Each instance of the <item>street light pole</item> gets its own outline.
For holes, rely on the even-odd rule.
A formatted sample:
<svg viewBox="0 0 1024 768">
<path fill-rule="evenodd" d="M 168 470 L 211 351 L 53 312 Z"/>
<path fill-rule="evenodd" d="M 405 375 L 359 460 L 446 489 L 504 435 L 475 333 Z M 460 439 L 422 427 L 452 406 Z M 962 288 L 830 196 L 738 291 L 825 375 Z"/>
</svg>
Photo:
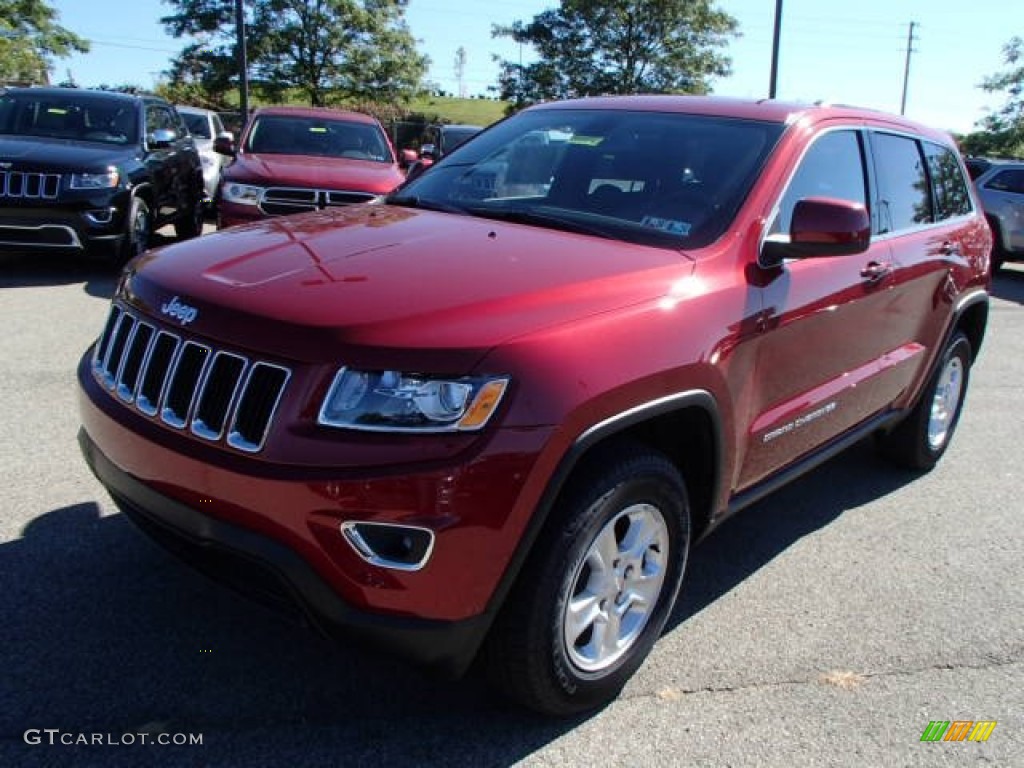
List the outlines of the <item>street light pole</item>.
<svg viewBox="0 0 1024 768">
<path fill-rule="evenodd" d="M 777 93 L 777 82 L 781 28 L 782 10 L 783 0 L 776 0 L 776 4 L 774 24 L 772 56 L 770 76 L 769 98 L 774 99 Z"/>
<path fill-rule="evenodd" d="M 241 124 L 241 128 L 245 127 L 249 114 L 248 97 L 247 56 L 246 49 L 243 0 L 235 0 L 236 30 L 236 52 L 238 61 L 239 77 L 239 97 Z"/>
</svg>

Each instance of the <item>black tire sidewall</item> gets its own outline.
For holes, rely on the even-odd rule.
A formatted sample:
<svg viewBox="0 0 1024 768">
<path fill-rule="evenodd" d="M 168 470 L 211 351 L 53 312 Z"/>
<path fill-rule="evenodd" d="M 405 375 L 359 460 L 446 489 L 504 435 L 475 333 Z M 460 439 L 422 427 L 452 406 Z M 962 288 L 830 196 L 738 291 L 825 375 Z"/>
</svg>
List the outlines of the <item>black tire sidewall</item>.
<svg viewBox="0 0 1024 768">
<path fill-rule="evenodd" d="M 593 708 L 613 697 L 640 666 L 661 634 L 679 591 L 688 558 L 690 539 L 690 520 L 684 485 L 671 475 L 651 472 L 644 475 L 621 480 L 614 487 L 595 494 L 588 503 L 584 500 L 549 561 L 549 567 L 541 583 L 547 587 L 536 598 L 545 604 L 547 614 L 545 646 L 550 649 L 549 669 L 566 706 L 574 710 Z M 574 578 L 591 544 L 607 523 L 627 507 L 643 503 L 649 503 L 660 511 L 668 531 L 669 548 L 665 581 L 654 609 L 640 635 L 626 653 L 607 669 L 591 673 L 578 669 L 569 658 L 564 642 L 563 625 L 566 604 L 571 595 Z"/>
</svg>

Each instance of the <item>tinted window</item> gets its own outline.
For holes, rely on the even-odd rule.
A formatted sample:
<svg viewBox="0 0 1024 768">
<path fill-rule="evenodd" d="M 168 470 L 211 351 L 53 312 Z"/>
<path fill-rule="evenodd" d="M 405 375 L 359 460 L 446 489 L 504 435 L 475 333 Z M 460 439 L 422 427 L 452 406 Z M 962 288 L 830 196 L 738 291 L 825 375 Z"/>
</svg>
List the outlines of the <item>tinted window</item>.
<svg viewBox="0 0 1024 768">
<path fill-rule="evenodd" d="M 867 205 L 867 199 L 862 148 L 856 131 L 844 130 L 826 134 L 817 139 L 807 151 L 783 196 L 776 219 L 771 229 L 771 233 L 787 233 L 790 228 L 793 211 L 796 203 L 802 199 L 820 197 L 844 200 Z"/>
<path fill-rule="evenodd" d="M 146 126 L 147 134 L 151 134 L 157 130 L 169 130 L 174 131 L 178 130 L 178 124 L 169 109 L 159 106 L 148 106 L 146 112 Z"/>
<path fill-rule="evenodd" d="M 1016 193 L 1024 193 L 1024 169 L 1009 169 L 996 173 L 985 185 L 986 189 Z"/>
<path fill-rule="evenodd" d="M 521 113 L 479 135 L 404 187 L 396 200 L 483 217 L 514 220 L 523 223 L 667 247 L 699 247 L 718 237 L 731 222 L 784 128 L 781 124 L 693 115 L 618 110 L 548 109 Z"/>
<path fill-rule="evenodd" d="M 924 147 L 935 196 L 936 218 L 940 220 L 970 213 L 972 208 L 968 187 L 956 155 L 948 148 L 925 141 Z"/>
<path fill-rule="evenodd" d="M 180 113 L 187 126 L 190 134 L 195 137 L 208 139 L 212 138 L 210 128 L 210 124 L 206 115 L 193 113 Z"/>
<path fill-rule="evenodd" d="M 877 207 L 877 226 L 880 233 L 894 232 L 932 222 L 931 195 L 924 163 L 916 140 L 891 134 L 875 133 L 872 139 L 875 167 L 878 180 L 879 196 Z"/>
<path fill-rule="evenodd" d="M 278 115 L 265 115 L 257 118 L 249 134 L 246 149 L 254 153 L 285 154 L 344 158 L 382 162 L 392 162 L 392 157 L 386 140 L 380 128 L 375 124 L 321 118 Z"/>
<path fill-rule="evenodd" d="M 117 98 L 106 98 L 102 96 L 78 94 L 69 88 L 66 93 L 8 93 L 0 97 L 0 134 L 14 134 L 26 136 L 90 141 L 114 144 L 124 144 L 137 142 L 137 109 L 132 102 Z"/>
</svg>

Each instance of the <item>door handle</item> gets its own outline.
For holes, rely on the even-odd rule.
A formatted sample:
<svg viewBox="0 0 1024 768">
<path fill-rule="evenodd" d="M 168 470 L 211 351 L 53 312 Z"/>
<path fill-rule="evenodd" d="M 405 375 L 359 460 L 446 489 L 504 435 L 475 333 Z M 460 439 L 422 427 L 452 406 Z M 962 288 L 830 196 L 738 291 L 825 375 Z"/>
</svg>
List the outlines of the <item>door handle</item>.
<svg viewBox="0 0 1024 768">
<path fill-rule="evenodd" d="M 893 266 L 889 263 L 884 263 L 875 261 L 871 261 L 861 270 L 860 275 L 871 283 L 877 282 L 893 272 Z"/>
</svg>

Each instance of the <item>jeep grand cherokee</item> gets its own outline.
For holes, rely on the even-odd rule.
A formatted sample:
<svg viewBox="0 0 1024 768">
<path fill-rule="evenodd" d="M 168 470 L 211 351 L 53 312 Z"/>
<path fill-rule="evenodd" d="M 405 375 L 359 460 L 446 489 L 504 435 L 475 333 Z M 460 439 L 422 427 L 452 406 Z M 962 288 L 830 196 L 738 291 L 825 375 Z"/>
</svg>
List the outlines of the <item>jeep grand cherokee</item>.
<svg viewBox="0 0 1024 768">
<path fill-rule="evenodd" d="M 145 255 L 124 273 L 101 336 L 79 365 L 84 456 L 122 510 L 172 550 L 253 595 L 299 610 L 326 631 L 362 635 L 421 663 L 458 675 L 477 657 L 496 685 L 531 708 L 559 715 L 586 710 L 611 700 L 651 650 L 677 598 L 692 544 L 728 516 L 856 441 L 874 435 L 884 452 L 907 467 L 929 470 L 949 446 L 987 323 L 991 237 L 950 137 L 895 117 L 864 110 L 680 97 L 629 97 L 551 103 L 529 109 L 489 130 L 380 204 L 330 210 L 249 225 Z"/>
<path fill-rule="evenodd" d="M 194 237 L 201 232 L 204 194 L 200 157 L 180 117 L 171 105 L 158 97 L 65 88 L 14 88 L 0 95 L 0 250 L 94 255 L 119 265 L 147 249 L 153 230 L 172 222 L 180 238 Z"/>
</svg>

